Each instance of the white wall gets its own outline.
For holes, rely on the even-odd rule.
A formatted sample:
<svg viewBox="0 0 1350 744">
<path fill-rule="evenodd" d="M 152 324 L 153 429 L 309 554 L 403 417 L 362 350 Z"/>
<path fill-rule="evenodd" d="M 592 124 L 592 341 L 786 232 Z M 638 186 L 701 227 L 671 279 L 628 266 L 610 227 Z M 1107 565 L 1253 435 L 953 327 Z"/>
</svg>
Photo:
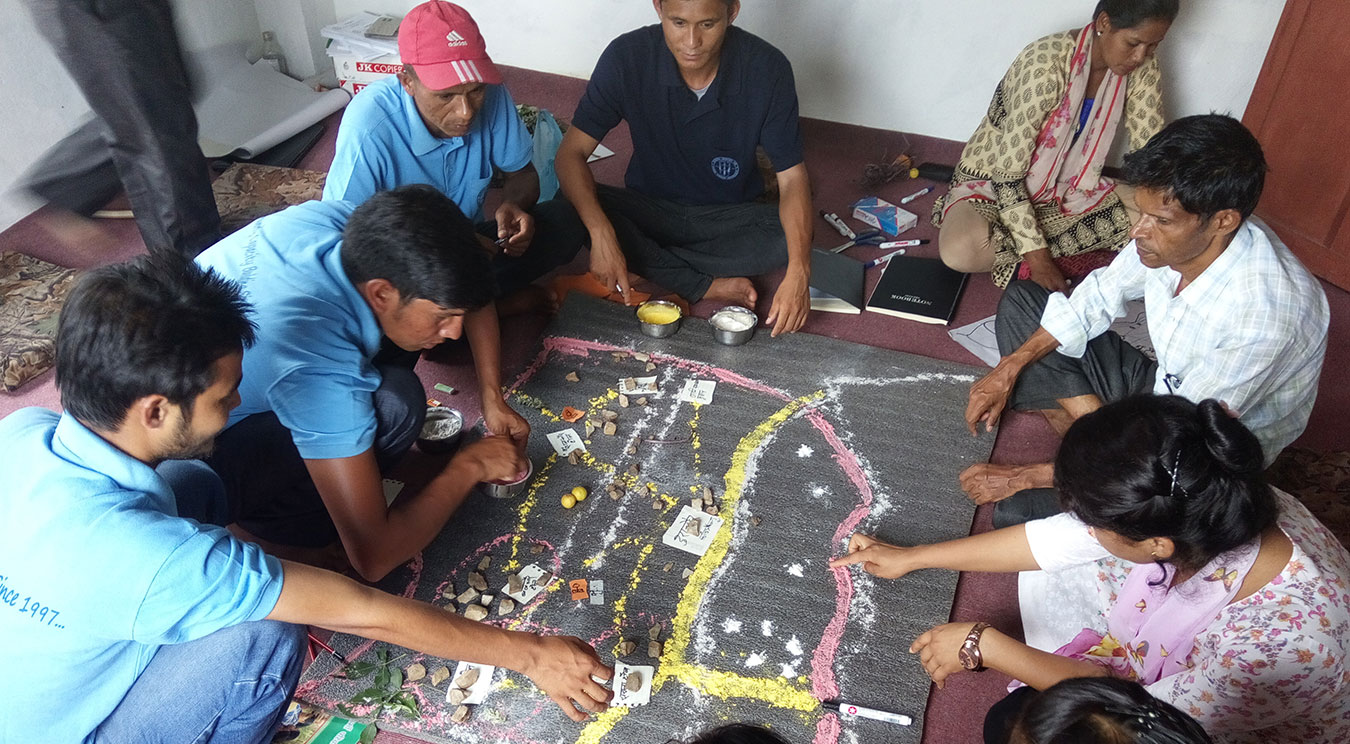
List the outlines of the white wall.
<svg viewBox="0 0 1350 744">
<path fill-rule="evenodd" d="M 10 226 L 39 205 L 11 189 L 19 177 L 49 147 L 80 123 L 89 110 L 80 92 L 37 29 L 24 1 L 6 0 L 0 3 L 0 130 L 4 135 L 4 147 L 0 147 L 0 231 Z M 230 42 L 251 41 L 260 34 L 254 0 L 172 0 L 181 42 L 186 53 Z"/>
<path fill-rule="evenodd" d="M 1045 34 L 1087 24 L 1096 0 L 743 0 L 739 25 L 777 45 L 793 63 L 802 112 L 805 116 L 965 141 L 984 114 L 992 91 L 1016 53 L 1029 42 Z M 1220 111 L 1242 116 L 1285 0 L 1182 0 L 1183 11 L 1161 51 L 1170 116 Z M 476 16 L 494 59 L 504 64 L 586 78 L 607 41 L 626 30 L 656 22 L 655 10 L 643 0 L 457 0 Z M 333 0 L 338 18 L 363 10 L 401 14 L 416 4 L 415 0 Z"/>
</svg>

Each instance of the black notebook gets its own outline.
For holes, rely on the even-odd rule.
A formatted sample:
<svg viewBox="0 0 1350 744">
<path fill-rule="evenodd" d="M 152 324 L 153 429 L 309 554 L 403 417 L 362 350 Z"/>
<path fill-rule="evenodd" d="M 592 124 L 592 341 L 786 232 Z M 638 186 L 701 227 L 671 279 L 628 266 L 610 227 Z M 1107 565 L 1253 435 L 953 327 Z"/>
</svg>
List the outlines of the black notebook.
<svg viewBox="0 0 1350 744">
<path fill-rule="evenodd" d="M 889 261 L 866 306 L 867 310 L 926 323 L 947 325 L 953 315 L 968 274 L 949 269 L 940 259 L 903 256 L 897 256 Z"/>
<path fill-rule="evenodd" d="M 810 301 L 812 310 L 854 314 L 861 314 L 864 303 L 864 263 L 851 258 L 814 249 L 811 256 Z"/>
</svg>

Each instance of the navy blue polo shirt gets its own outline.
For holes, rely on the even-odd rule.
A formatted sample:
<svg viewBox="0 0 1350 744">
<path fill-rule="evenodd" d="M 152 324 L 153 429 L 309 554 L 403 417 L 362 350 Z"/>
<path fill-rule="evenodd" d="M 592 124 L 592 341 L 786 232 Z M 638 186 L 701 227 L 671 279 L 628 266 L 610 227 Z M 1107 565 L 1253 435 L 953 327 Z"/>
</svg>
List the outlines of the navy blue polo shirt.
<svg viewBox="0 0 1350 744">
<path fill-rule="evenodd" d="M 624 180 L 629 189 L 651 196 L 693 205 L 744 203 L 756 199 L 764 190 L 756 164 L 756 147 L 762 145 L 778 172 L 801 164 L 803 151 L 793 73 L 786 57 L 767 42 L 732 25 L 724 41 L 716 77 L 700 100 L 683 80 L 675 59 L 666 45 L 660 24 L 634 30 L 615 39 L 602 53 L 571 123 L 598 142 L 623 119 L 628 122 L 635 149 Z"/>
</svg>

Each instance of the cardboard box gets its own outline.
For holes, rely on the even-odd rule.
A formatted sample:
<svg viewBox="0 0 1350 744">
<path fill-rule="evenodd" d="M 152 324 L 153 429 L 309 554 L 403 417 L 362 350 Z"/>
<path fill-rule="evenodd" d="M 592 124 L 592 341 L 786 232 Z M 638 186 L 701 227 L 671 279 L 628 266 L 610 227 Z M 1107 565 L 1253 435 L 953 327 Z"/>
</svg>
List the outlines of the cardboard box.
<svg viewBox="0 0 1350 744">
<path fill-rule="evenodd" d="M 892 236 L 896 235 L 917 226 L 917 215 L 881 199 L 874 197 L 867 197 L 854 204 L 853 217 Z"/>
<path fill-rule="evenodd" d="M 402 71 L 402 63 L 398 55 L 387 55 L 368 61 L 359 60 L 354 56 L 342 54 L 331 55 L 336 75 L 344 88 L 350 83 L 370 84 Z"/>
</svg>

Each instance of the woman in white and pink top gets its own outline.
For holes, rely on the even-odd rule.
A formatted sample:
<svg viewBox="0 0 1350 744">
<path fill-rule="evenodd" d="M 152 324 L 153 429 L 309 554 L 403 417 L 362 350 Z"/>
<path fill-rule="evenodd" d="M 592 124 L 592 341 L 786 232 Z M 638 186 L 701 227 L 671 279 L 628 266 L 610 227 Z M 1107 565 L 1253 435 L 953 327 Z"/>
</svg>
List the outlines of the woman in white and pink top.
<svg viewBox="0 0 1350 744">
<path fill-rule="evenodd" d="M 981 623 L 943 624 L 921 635 L 911 647 L 940 689 L 950 673 L 994 667 L 1015 678 L 1014 692 L 991 710 L 985 725 L 986 742 L 1006 742 L 1009 728 L 1037 691 L 1072 677 L 1113 676 L 1139 681 L 1154 695 L 1196 718 L 1218 742 L 1350 742 L 1350 554 L 1300 503 L 1264 484 L 1260 445 L 1251 433 L 1212 399 L 1198 405 L 1174 396 L 1145 396 L 1116 402 L 1080 419 L 1066 434 L 1056 462 L 1056 479 L 1065 515 L 944 543 L 906 549 L 854 534 L 847 555 L 831 565 L 860 564 L 867 572 L 892 579 L 922 568 L 986 571 L 1057 571 L 1092 565 L 1097 577 L 1094 587 L 1079 598 L 1080 607 L 1023 607 L 1024 615 L 1066 615 L 1084 618 L 1084 628 L 1053 652 L 1038 650 Z"/>
</svg>

